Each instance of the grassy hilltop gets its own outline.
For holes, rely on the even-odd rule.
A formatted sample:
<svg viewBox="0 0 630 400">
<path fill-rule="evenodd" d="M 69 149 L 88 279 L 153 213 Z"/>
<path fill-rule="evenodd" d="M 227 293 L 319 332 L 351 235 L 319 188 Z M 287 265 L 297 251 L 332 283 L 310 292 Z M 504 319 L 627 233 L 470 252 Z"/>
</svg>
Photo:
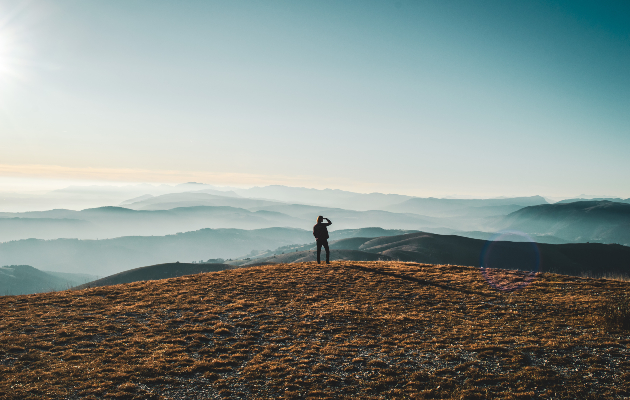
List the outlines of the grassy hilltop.
<svg viewBox="0 0 630 400">
<path fill-rule="evenodd" d="M 334 398 L 528 399 L 532 398 L 565 399 L 628 398 L 630 391 L 630 333 L 606 326 L 602 313 L 609 298 L 630 290 L 630 283 L 542 274 L 523 290 L 504 293 L 491 289 L 478 269 L 446 265 L 434 266 L 414 263 L 340 261 L 329 266 L 306 263 L 271 265 L 74 291 L 0 297 L 0 399 L 87 398 L 172 399 L 193 398 Z M 523 278 L 517 272 L 502 271 L 494 278 L 509 281 Z"/>
</svg>

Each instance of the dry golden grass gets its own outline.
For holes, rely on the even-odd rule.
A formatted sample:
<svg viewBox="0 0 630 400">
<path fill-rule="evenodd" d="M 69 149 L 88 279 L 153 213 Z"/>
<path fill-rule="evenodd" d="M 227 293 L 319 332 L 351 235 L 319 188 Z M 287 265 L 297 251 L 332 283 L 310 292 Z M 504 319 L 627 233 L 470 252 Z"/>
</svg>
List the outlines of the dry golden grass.
<svg viewBox="0 0 630 400">
<path fill-rule="evenodd" d="M 630 334 L 626 331 L 606 330 L 601 311 L 611 295 L 629 291 L 630 283 L 542 274 L 523 290 L 504 292 L 493 290 L 476 268 L 392 262 L 336 262 L 329 266 L 310 263 L 273 265 L 83 290 L 0 298 L 0 397 L 4 399 L 89 398 L 151 399 L 184 398 L 335 398 L 528 399 L 532 398 L 575 399 L 628 398 L 630 394 Z M 492 279 L 508 284 L 511 278 L 509 273 L 493 275 Z"/>
</svg>

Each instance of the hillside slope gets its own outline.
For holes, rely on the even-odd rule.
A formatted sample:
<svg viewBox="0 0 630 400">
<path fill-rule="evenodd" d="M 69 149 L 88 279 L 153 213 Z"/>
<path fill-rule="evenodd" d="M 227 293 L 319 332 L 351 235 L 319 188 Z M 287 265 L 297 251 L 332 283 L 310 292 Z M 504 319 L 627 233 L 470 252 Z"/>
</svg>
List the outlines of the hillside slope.
<svg viewBox="0 0 630 400">
<path fill-rule="evenodd" d="M 538 266 L 538 271 L 560 273 L 578 276 L 582 274 L 593 276 L 620 275 L 630 277 L 630 247 L 619 245 L 608 245 L 596 243 L 561 244 L 534 244 L 527 242 L 496 241 L 492 243 L 493 249 L 492 267 L 506 269 L 535 270 Z M 407 234 L 373 238 L 361 237 L 341 239 L 330 243 L 331 260 L 349 260 L 360 261 L 393 260 L 434 264 L 449 264 L 479 267 L 484 250 L 490 243 L 485 240 L 474 239 L 453 235 L 441 235 L 422 232 L 416 232 Z M 314 261 L 317 257 L 312 249 L 313 245 L 299 247 L 297 252 L 293 251 L 255 259 L 238 265 L 259 265 L 263 264 Z"/>
<path fill-rule="evenodd" d="M 28 265 L 13 265 L 0 267 L 0 295 L 23 294 L 28 294 L 38 292 L 52 291 L 56 289 L 67 289 L 71 286 L 67 286 L 68 282 L 60 278 L 54 277 Z"/>
<path fill-rule="evenodd" d="M 176 277 L 195 274 L 221 271 L 234 268 L 232 266 L 224 264 L 213 263 L 203 264 L 181 263 L 166 263 L 132 269 L 112 275 L 96 280 L 94 280 L 72 288 L 76 290 L 81 289 L 121 284 L 142 281 L 166 279 Z"/>
<path fill-rule="evenodd" d="M 577 202 L 550 204 L 527 207 L 510 214 L 502 219 L 497 226 L 502 229 L 517 230 L 532 234 L 551 235 L 575 242 L 585 242 L 616 243 L 630 246 L 630 204 L 607 201 L 579 201 Z"/>
<path fill-rule="evenodd" d="M 509 293 L 492 291 L 475 268 L 387 262 L 337 262 L 329 267 L 305 263 L 246 268 L 170 279 L 72 291 L 0 298 L 0 397 L 4 399 L 86 398 L 182 399 L 187 398 L 355 398 L 374 399 L 419 398 L 460 399 L 504 398 L 585 399 L 621 399 L 630 396 L 630 335 L 626 332 L 603 330 L 598 314 L 609 295 L 630 291 L 630 283 L 565 277 L 551 274 L 541 275 L 523 290 Z M 505 274 L 504 279 L 519 279 L 519 274 Z"/>
<path fill-rule="evenodd" d="M 28 265 L 11 265 L 0 267 L 0 296 L 28 294 L 64 290 L 77 285 L 96 278 L 96 276 L 81 274 L 70 274 L 42 271 Z"/>
</svg>

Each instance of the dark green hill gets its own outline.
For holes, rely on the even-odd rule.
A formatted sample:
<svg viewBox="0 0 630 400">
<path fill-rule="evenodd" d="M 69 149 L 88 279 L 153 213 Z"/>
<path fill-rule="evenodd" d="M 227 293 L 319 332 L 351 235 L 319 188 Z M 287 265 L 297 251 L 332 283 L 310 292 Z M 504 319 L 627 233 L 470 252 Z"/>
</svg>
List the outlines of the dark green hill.
<svg viewBox="0 0 630 400">
<path fill-rule="evenodd" d="M 74 274 L 61 274 L 53 272 L 45 272 L 28 265 L 12 265 L 0 267 L 0 295 L 15 295 L 36 293 L 65 290 L 75 285 L 95 278 L 94 276 L 89 276 L 85 275 L 77 276 Z"/>
<path fill-rule="evenodd" d="M 499 241 L 492 244 L 492 267 L 508 269 L 532 270 L 538 266 L 538 271 L 559 273 L 578 276 L 584 274 L 594 276 L 617 275 L 630 276 L 630 247 L 620 245 L 591 243 L 563 244 L 535 244 L 528 242 Z M 371 261 L 368 253 L 373 253 L 372 259 L 393 260 L 433 264 L 463 265 L 477 267 L 481 266 L 482 254 L 490 242 L 484 240 L 474 239 L 452 235 L 442 235 L 420 232 L 402 235 L 373 238 L 349 238 L 331 242 L 331 260 Z M 274 256 L 256 259 L 242 265 L 312 261 L 316 257 L 311 250 L 294 253 L 278 254 Z"/>
<path fill-rule="evenodd" d="M 100 279 L 83 284 L 72 289 L 81 289 L 93 287 L 107 286 L 140 281 L 157 280 L 201 273 L 221 271 L 234 268 L 233 266 L 222 264 L 203 264 L 181 263 L 166 263 L 132 269 Z"/>
</svg>

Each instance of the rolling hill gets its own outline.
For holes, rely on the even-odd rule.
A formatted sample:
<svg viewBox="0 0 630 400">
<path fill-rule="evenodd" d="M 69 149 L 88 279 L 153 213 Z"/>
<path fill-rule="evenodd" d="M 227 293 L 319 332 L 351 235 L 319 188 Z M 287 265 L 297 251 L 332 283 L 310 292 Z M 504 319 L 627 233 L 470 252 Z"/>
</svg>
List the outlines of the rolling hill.
<svg viewBox="0 0 630 400">
<path fill-rule="evenodd" d="M 82 274 L 71 274 L 42 271 L 27 265 L 12 265 L 0 267 L 0 296 L 28 294 L 64 290 L 84 283 L 96 279 L 98 276 Z"/>
<path fill-rule="evenodd" d="M 527 270 L 558 273 L 579 276 L 583 274 L 595 276 L 617 275 L 630 277 L 630 247 L 619 245 L 609 245 L 593 243 L 569 244 L 534 244 L 527 242 L 500 241 L 492 243 L 492 267 L 497 268 Z M 417 232 L 400 235 L 371 238 L 354 237 L 330 242 L 331 260 L 352 260 L 359 261 L 390 260 L 421 263 L 462 265 L 476 267 L 481 267 L 482 258 L 491 242 L 452 235 L 440 235 L 423 232 Z M 317 259 L 312 245 L 296 248 L 285 248 L 282 255 L 278 250 L 272 255 L 237 263 L 241 266 L 312 261 Z"/>
<path fill-rule="evenodd" d="M 316 261 L 316 250 L 308 250 L 306 251 L 295 251 L 256 259 L 249 261 L 243 261 L 234 264 L 242 267 L 274 264 L 283 263 L 299 263 Z M 395 260 L 390 257 L 385 255 L 355 250 L 339 249 L 331 253 L 330 261 L 337 261 L 344 260 L 351 261 L 390 261 Z M 322 253 L 321 261 L 325 263 L 325 253 Z"/>
<path fill-rule="evenodd" d="M 497 225 L 500 229 L 515 230 L 538 235 L 551 235 L 574 242 L 586 242 L 615 243 L 630 245 L 630 204 L 607 201 L 579 201 L 575 202 L 541 205 L 523 208 L 503 218 Z"/>
<path fill-rule="evenodd" d="M 88 282 L 72 288 L 75 290 L 95 287 L 108 286 L 142 281 L 157 280 L 196 274 L 221 271 L 234 268 L 232 265 L 221 264 L 166 263 L 132 269 L 99 279 Z"/>
<path fill-rule="evenodd" d="M 616 294 L 630 292 L 630 283 L 541 274 L 525 289 L 508 293 L 492 290 L 476 268 L 393 262 L 336 262 L 331 266 L 318 266 L 312 263 L 284 264 L 240 269 L 161 280 L 38 295 L 0 297 L 0 395 L 3 399 L 92 398 L 182 399 L 186 398 L 385 399 L 531 399 L 624 399 L 630 395 L 630 335 L 601 315 L 614 304 Z M 520 274 L 506 271 L 503 279 L 519 279 Z"/>
</svg>

